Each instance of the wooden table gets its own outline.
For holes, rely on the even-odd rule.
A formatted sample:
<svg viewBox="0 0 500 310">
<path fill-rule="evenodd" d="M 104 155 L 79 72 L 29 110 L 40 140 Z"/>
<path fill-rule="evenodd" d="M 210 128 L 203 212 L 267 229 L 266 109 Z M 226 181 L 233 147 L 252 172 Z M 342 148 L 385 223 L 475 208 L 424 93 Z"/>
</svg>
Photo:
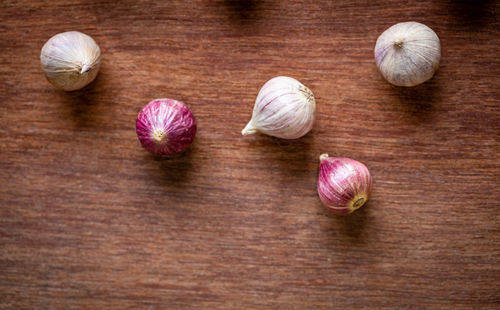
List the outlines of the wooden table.
<svg viewBox="0 0 500 310">
<path fill-rule="evenodd" d="M 407 1 L 146 1 L 3 1 L 0 5 L 0 263 L 0 309 L 459 309 L 500 309 L 500 49 L 499 2 L 489 1 Z M 390 86 L 378 72 L 372 55 L 377 36 L 394 23 L 413 19 L 434 28 L 442 42 L 442 63 L 434 79 L 413 89 Z M 318 102 L 317 119 L 313 131 L 302 139 L 289 141 L 258 135 L 242 137 L 240 131 L 249 119 L 257 92 L 268 79 L 278 75 L 292 76 L 312 89 Z M 67 93 L 56 90 L 44 79 L 39 60 L 40 47 L 55 33 L 76 29 L 92 36 L 103 50 L 103 64 L 97 80 L 84 90 Z M 135 136 L 136 113 L 150 100 L 164 96 L 186 102 L 196 117 L 199 129 L 194 143 L 185 155 L 172 159 L 158 159 L 146 153 Z M 320 203 L 315 187 L 320 153 L 354 158 L 368 165 L 375 182 L 368 206 L 345 218 L 330 214 Z"/>
</svg>

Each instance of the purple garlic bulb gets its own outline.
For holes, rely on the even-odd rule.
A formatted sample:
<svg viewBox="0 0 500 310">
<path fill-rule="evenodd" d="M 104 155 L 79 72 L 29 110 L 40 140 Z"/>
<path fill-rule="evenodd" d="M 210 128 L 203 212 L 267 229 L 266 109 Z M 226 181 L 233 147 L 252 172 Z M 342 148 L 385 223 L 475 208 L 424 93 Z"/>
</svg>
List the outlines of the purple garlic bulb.
<svg viewBox="0 0 500 310">
<path fill-rule="evenodd" d="M 326 207 L 332 212 L 338 214 L 348 214 L 363 206 L 369 198 L 372 182 L 370 173 L 365 165 L 355 160 L 347 158 L 339 158 L 329 157 L 327 153 L 320 156 L 320 163 L 318 179 L 318 193 L 321 200 Z"/>
<path fill-rule="evenodd" d="M 136 123 L 136 130 L 138 138 L 144 148 L 156 155 L 175 155 L 181 153 L 186 150 L 193 141 L 197 128 L 193 114 L 183 102 L 171 99 L 155 99 L 147 104 L 138 115 Z"/>
</svg>

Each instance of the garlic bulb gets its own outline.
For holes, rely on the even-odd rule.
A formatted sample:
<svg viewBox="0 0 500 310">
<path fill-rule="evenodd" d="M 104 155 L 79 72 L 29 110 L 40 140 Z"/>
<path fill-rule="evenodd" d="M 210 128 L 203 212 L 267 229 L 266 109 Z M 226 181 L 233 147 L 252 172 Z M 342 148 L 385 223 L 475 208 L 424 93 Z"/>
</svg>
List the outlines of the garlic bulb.
<svg viewBox="0 0 500 310">
<path fill-rule="evenodd" d="M 247 135 L 259 132 L 272 136 L 285 139 L 295 139 L 303 136 L 310 131 L 314 123 L 316 106 L 315 99 L 312 92 L 305 86 L 298 81 L 289 77 L 280 76 L 272 79 L 265 83 L 259 92 L 255 102 L 252 118 L 242 131 L 242 135 Z"/>
<path fill-rule="evenodd" d="M 355 160 L 347 158 L 332 158 L 325 154 L 320 155 L 320 163 L 318 179 L 318 193 L 321 200 L 330 211 L 337 214 L 348 214 L 363 206 L 369 197 L 372 182 L 370 173 L 365 165 Z"/>
<path fill-rule="evenodd" d="M 182 102 L 171 99 L 157 99 L 148 103 L 139 113 L 136 122 L 136 132 L 139 140 L 143 147 L 152 153 L 158 155 L 176 155 L 182 153 L 190 146 L 194 139 L 197 129 L 196 123 L 193 115 L 189 108 Z"/>
<path fill-rule="evenodd" d="M 76 31 L 71 31 L 58 34 L 49 39 L 42 48 L 40 57 L 43 70 L 49 82 L 55 87 L 68 91 L 76 90 L 84 87 L 94 80 L 98 73 L 101 62 L 101 55 L 100 48 L 90 36 Z"/>
<path fill-rule="evenodd" d="M 417 22 L 402 22 L 394 25 L 382 33 L 377 40 L 374 51 L 376 64 L 384 78 L 389 82 L 397 86 L 414 86 L 422 83 L 432 78 L 439 65 L 441 54 L 440 40 L 434 31 L 425 25 Z"/>
</svg>

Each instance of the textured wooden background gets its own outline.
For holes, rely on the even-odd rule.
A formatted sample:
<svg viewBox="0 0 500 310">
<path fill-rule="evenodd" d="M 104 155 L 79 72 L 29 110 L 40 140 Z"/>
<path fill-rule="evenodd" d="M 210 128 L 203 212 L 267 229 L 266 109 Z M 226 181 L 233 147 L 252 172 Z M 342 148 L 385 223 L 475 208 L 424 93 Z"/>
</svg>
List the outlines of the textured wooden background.
<svg viewBox="0 0 500 310">
<path fill-rule="evenodd" d="M 389 308 L 496 309 L 500 308 L 500 49 L 499 2 L 490 1 L 180 1 L 1 1 L 0 12 L 0 309 L 376 309 Z M 442 66 L 432 81 L 411 89 L 393 87 L 384 81 L 375 66 L 372 53 L 377 36 L 392 24 L 413 19 L 431 26 L 442 40 Z M 243 137 L 239 133 L 249 119 L 257 92 L 268 79 L 278 75 L 289 75 L 301 81 L 314 92 L 318 105 L 317 121 L 312 132 L 300 140 L 286 141 L 259 135 Z M 103 51 L 103 64 L 97 80 L 83 91 L 67 93 L 55 90 L 45 79 L 39 64 L 40 48 L 53 34 L 75 29 L 93 36 Z M 135 118 L 143 105 L 157 97 L 171 97 L 186 102 L 197 118 L 199 132 L 188 153 L 175 159 L 156 159 L 141 148 L 135 133 Z M 316 192 L 318 157 L 322 153 L 359 159 L 370 168 L 375 182 L 369 205 L 348 217 L 335 217 L 322 207 Z"/>
</svg>

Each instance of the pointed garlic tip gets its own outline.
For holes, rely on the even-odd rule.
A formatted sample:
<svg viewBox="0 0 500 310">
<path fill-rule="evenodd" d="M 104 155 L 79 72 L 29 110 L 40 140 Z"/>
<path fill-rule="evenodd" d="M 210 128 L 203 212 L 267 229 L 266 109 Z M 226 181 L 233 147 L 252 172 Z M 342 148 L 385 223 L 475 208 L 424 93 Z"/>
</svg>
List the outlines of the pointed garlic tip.
<svg viewBox="0 0 500 310">
<path fill-rule="evenodd" d="M 241 133 L 243 136 L 253 134 L 257 132 L 257 131 L 253 126 L 252 122 L 249 122 L 246 126 L 242 131 Z"/>
<path fill-rule="evenodd" d="M 80 74 L 86 73 L 87 72 L 91 70 L 91 66 L 86 64 L 84 64 L 81 69 Z"/>
<path fill-rule="evenodd" d="M 394 41 L 394 46 L 399 47 L 397 48 L 402 48 L 403 44 L 403 40 L 399 40 L 401 39 Z"/>
<path fill-rule="evenodd" d="M 330 156 L 326 153 L 322 154 L 321 154 L 319 158 L 320 160 L 321 161 L 322 161 L 329 157 Z"/>
</svg>

